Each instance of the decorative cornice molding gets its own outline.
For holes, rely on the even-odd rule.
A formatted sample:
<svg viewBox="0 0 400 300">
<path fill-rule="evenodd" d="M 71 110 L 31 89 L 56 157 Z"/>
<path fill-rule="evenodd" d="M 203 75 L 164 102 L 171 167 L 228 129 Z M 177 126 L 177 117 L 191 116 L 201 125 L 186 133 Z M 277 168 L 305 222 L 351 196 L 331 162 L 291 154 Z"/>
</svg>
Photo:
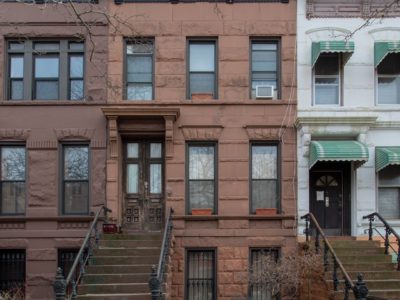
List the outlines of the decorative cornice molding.
<svg viewBox="0 0 400 300">
<path fill-rule="evenodd" d="M 12 128 L 10 129 L 0 129 L 0 140 L 9 140 L 22 141 L 26 141 L 28 138 L 30 134 L 30 130 L 28 129 L 24 129 Z"/>
<path fill-rule="evenodd" d="M 57 138 L 60 141 L 67 139 L 80 139 L 91 140 L 95 132 L 95 129 L 83 128 L 60 128 L 62 129 L 55 128 L 54 131 Z"/>
<path fill-rule="evenodd" d="M 58 142 L 55 140 L 29 140 L 27 144 L 27 148 L 31 150 L 36 149 L 57 149 L 58 145 Z"/>
<path fill-rule="evenodd" d="M 300 127 L 306 125 L 316 125 L 320 126 L 327 125 L 370 125 L 370 126 L 375 124 L 377 120 L 378 116 L 345 116 L 313 117 L 308 116 L 304 117 L 298 117 L 295 123 L 295 127 Z"/>
<path fill-rule="evenodd" d="M 132 106 L 124 106 L 112 106 L 102 107 L 103 114 L 108 118 L 113 117 L 135 117 L 139 116 L 146 117 L 146 116 L 151 117 L 149 116 L 156 117 L 154 116 L 164 117 L 173 116 L 175 121 L 179 116 L 180 112 L 179 108 L 152 107 Z"/>
<path fill-rule="evenodd" d="M 248 136 L 249 140 L 279 140 L 279 137 L 281 129 L 285 128 L 287 126 L 278 126 L 258 125 L 246 125 L 244 127 Z"/>
<path fill-rule="evenodd" d="M 182 131 L 185 140 L 218 140 L 222 132 L 223 128 L 223 126 L 219 125 L 183 125 L 179 127 Z"/>
</svg>

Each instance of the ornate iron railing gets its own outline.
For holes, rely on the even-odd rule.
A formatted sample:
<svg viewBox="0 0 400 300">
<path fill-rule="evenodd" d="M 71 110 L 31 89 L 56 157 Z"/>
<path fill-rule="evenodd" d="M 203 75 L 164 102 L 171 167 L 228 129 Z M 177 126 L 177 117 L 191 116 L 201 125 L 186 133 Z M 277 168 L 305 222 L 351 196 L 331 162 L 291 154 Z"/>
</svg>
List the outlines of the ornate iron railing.
<svg viewBox="0 0 400 300">
<path fill-rule="evenodd" d="M 98 222 L 100 218 L 100 214 L 103 212 L 104 216 L 104 220 L 107 220 L 107 213 L 112 211 L 103 205 L 98 211 L 95 216 L 88 231 L 77 255 L 65 280 L 64 278 L 62 268 L 58 268 L 53 286 L 56 300 L 75 299 L 77 298 L 77 287 L 81 279 L 85 272 L 85 267 L 89 262 L 89 260 L 93 253 L 93 250 L 98 247 L 98 245 L 100 234 L 98 227 Z"/>
<path fill-rule="evenodd" d="M 374 212 L 374 213 L 364 216 L 363 215 L 363 219 L 368 219 L 369 221 L 369 226 L 368 230 L 369 240 L 372 240 L 373 236 L 373 231 L 375 230 L 384 240 L 384 252 L 385 254 L 389 254 L 389 246 L 397 256 L 397 270 L 400 271 L 400 237 L 399 235 L 387 222 L 378 212 Z M 373 227 L 373 222 L 375 221 L 375 217 L 376 217 L 383 223 L 385 232 L 385 236 L 383 237 L 381 233 L 375 228 L 377 227 Z M 391 234 L 396 238 L 398 247 L 397 251 L 394 249 L 390 243 L 389 239 Z"/>
<path fill-rule="evenodd" d="M 162 246 L 159 259 L 158 266 L 153 265 L 152 270 L 149 281 L 149 288 L 150 286 L 152 300 L 160 300 L 164 299 L 163 286 L 165 278 L 165 267 L 167 263 L 169 253 L 171 245 L 173 224 L 172 219 L 173 210 L 174 209 L 170 208 L 166 219 L 163 237 Z"/>
<path fill-rule="evenodd" d="M 300 218 L 305 220 L 306 224 L 304 232 L 306 235 L 306 241 L 310 243 L 310 237 L 315 231 L 315 250 L 318 255 L 321 249 L 320 243 L 320 239 L 322 239 L 323 245 L 323 258 L 324 272 L 328 272 L 329 262 L 329 255 L 330 253 L 333 270 L 332 268 L 332 274 L 333 288 L 335 292 L 339 290 L 340 281 L 338 275 L 338 270 L 342 273 L 344 285 L 343 289 L 344 293 L 344 300 L 349 300 L 349 291 L 353 291 L 356 300 L 366 300 L 368 295 L 368 289 L 365 283 L 361 274 L 358 274 L 358 278 L 356 283 L 353 282 L 331 245 L 320 226 L 316 219 L 312 213 L 308 213 Z M 314 226 L 315 230 L 310 230 L 310 225 Z"/>
</svg>

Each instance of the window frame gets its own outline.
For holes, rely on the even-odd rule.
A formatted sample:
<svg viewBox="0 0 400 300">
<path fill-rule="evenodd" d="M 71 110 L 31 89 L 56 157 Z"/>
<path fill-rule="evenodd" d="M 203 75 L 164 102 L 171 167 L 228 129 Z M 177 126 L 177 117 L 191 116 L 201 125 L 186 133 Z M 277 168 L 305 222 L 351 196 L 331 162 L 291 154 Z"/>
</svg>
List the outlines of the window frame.
<svg viewBox="0 0 400 300">
<path fill-rule="evenodd" d="M 214 160 L 213 158 L 214 166 L 214 176 L 213 180 L 214 184 L 214 196 L 213 207 L 211 207 L 212 211 L 212 215 L 218 215 L 218 141 L 187 141 L 185 148 L 185 188 L 185 210 L 187 215 L 191 215 L 190 194 L 190 173 L 189 175 L 190 169 L 190 147 L 214 147 Z"/>
<path fill-rule="evenodd" d="M 189 253 L 192 252 L 209 252 L 213 253 L 213 275 L 214 279 L 213 300 L 216 300 L 218 297 L 217 293 L 218 289 L 218 249 L 215 247 L 188 247 L 190 248 L 185 248 L 185 260 L 184 281 L 184 300 L 189 299 L 188 281 L 189 279 Z"/>
<path fill-rule="evenodd" d="M 63 38 L 59 39 L 53 38 L 49 38 L 29 39 L 23 40 L 15 38 L 6 39 L 6 44 L 5 55 L 7 56 L 5 69 L 4 100 L 17 102 L 26 101 L 40 102 L 73 101 L 80 102 L 86 100 L 86 91 L 85 87 L 86 83 L 86 45 L 85 41 L 74 38 Z M 36 99 L 36 90 L 35 65 L 35 58 L 40 56 L 42 52 L 43 57 L 48 57 L 53 55 L 58 58 L 59 62 L 58 89 L 58 95 L 57 99 Z M 70 96 L 70 67 L 69 57 L 74 56 L 83 56 L 83 98 L 72 100 Z M 23 99 L 11 99 L 11 56 L 23 56 Z M 59 43 L 59 50 L 46 50 L 42 51 L 34 49 L 35 44 L 42 43 Z M 82 43 L 84 49 L 80 50 L 75 50 L 69 49 L 69 43 Z M 24 45 L 24 49 L 10 49 L 11 43 L 19 43 Z M 39 81 L 46 79 L 40 77 Z M 52 81 L 54 78 L 50 78 Z"/>
<path fill-rule="evenodd" d="M 253 146 L 275 146 L 277 150 L 277 176 L 276 180 L 277 184 L 276 185 L 277 201 L 276 205 L 277 213 L 281 213 L 282 206 L 281 183 L 282 185 L 281 176 L 281 170 L 282 166 L 281 155 L 281 144 L 277 141 L 250 141 L 249 146 L 249 215 L 254 215 L 256 214 L 255 210 L 253 213 L 253 194 L 252 190 L 253 180 L 252 168 L 253 160 L 253 152 L 252 150 Z M 272 178 L 267 180 L 273 180 Z"/>
<path fill-rule="evenodd" d="M 13 248 L 9 249 L 0 249 L 0 254 L 1 252 L 6 253 L 11 253 L 18 254 L 23 256 L 24 267 L 23 268 L 23 275 L 21 275 L 21 279 L 23 276 L 23 282 L 20 283 L 21 286 L 23 291 L 23 295 L 25 295 L 25 287 L 27 280 L 26 275 L 27 277 L 27 253 L 26 248 Z M 15 285 L 15 281 L 13 281 L 14 283 Z M 7 276 L 9 274 L 8 272 Z M 1 273 L 0 276 L 1 278 Z"/>
<path fill-rule="evenodd" d="M 156 39 L 153 37 L 140 37 L 138 38 L 124 38 L 123 43 L 123 61 L 124 59 L 123 68 L 123 96 L 124 102 L 133 102 L 133 103 L 141 101 L 153 101 L 156 99 L 155 90 L 155 61 Z M 138 54 L 138 56 L 151 56 L 152 60 L 152 98 L 144 100 L 140 99 L 128 99 L 127 94 L 128 96 L 128 56 L 136 54 L 127 54 L 127 46 L 135 41 L 144 41 L 151 42 L 153 46 L 153 51 L 151 55 L 142 53 Z"/>
<path fill-rule="evenodd" d="M 338 59 L 338 75 L 316 75 L 315 72 L 316 65 L 318 62 L 318 60 L 312 68 L 312 106 L 325 107 L 339 107 L 343 105 L 343 93 L 342 88 L 343 82 L 342 84 L 344 73 L 343 57 L 342 53 L 337 53 Z M 317 104 L 316 101 L 316 81 L 317 77 L 324 78 L 338 78 L 338 99 L 337 104 Z M 336 53 L 328 53 L 328 55 L 331 55 Z M 327 54 L 323 54 L 318 58 L 319 60 L 321 56 L 323 56 Z"/>
<path fill-rule="evenodd" d="M 0 143 L 0 162 L 1 164 L 2 156 L 2 148 L 6 147 L 7 148 L 11 147 L 20 148 L 24 148 L 25 158 L 25 163 L 24 167 L 25 169 L 25 178 L 24 180 L 4 181 L 1 179 L 2 170 L 0 165 L 0 199 L 1 203 L 3 201 L 2 196 L 2 183 L 5 182 L 24 182 L 25 184 L 24 199 L 24 212 L 22 213 L 3 213 L 1 210 L 1 205 L 0 208 L 0 217 L 5 216 L 22 216 L 26 215 L 27 201 L 27 172 L 28 174 L 27 165 L 27 149 L 25 144 L 21 143 Z"/>
<path fill-rule="evenodd" d="M 250 37 L 249 42 L 249 95 L 249 99 L 254 100 L 260 101 L 265 100 L 269 101 L 272 100 L 282 100 L 281 76 L 282 72 L 282 64 L 281 60 L 282 58 L 281 47 L 282 45 L 281 38 L 277 37 Z M 277 76 L 277 99 L 262 99 L 252 98 L 252 89 L 253 75 L 252 64 L 253 52 L 252 47 L 253 43 L 266 44 L 277 44 L 277 54 L 276 52 L 277 66 L 276 70 Z"/>
<path fill-rule="evenodd" d="M 186 97 L 188 100 L 192 100 L 191 94 L 190 77 L 192 72 L 190 70 L 190 44 L 214 44 L 214 96 L 209 100 L 214 100 L 218 99 L 218 64 L 219 60 L 218 55 L 219 48 L 218 47 L 218 37 L 190 37 L 186 39 Z M 194 72 L 197 73 L 211 73 L 209 72 Z"/>
<path fill-rule="evenodd" d="M 69 216 L 80 215 L 85 216 L 90 214 L 91 200 L 91 148 L 89 142 L 74 142 L 63 142 L 60 144 L 59 157 L 60 155 L 59 164 L 59 170 L 60 186 L 59 191 L 60 207 L 59 211 L 61 216 Z M 88 150 L 88 178 L 85 180 L 64 180 L 65 160 L 65 147 L 86 147 Z M 65 182 L 75 182 L 88 182 L 88 194 L 87 199 L 86 212 L 82 213 L 65 213 Z"/>
<path fill-rule="evenodd" d="M 376 179 L 376 187 L 377 185 L 376 192 L 376 197 L 377 201 L 376 206 L 377 210 L 381 215 L 382 213 L 380 209 L 380 204 L 381 200 L 379 196 L 380 194 L 380 189 L 397 189 L 399 192 L 399 196 L 400 194 L 400 183 L 397 185 L 382 185 L 380 184 L 380 180 L 381 172 L 385 170 L 387 168 L 385 168 L 376 173 L 377 174 Z M 398 199 L 399 203 L 399 211 L 397 212 L 398 216 L 397 218 L 393 218 L 383 215 L 384 218 L 388 220 L 400 220 L 400 199 Z M 396 167 L 400 169 L 400 167 L 399 166 L 392 165 L 390 166 L 387 167 L 397 168 Z"/>
<path fill-rule="evenodd" d="M 398 103 L 388 104 L 390 103 L 379 103 L 379 78 L 381 77 L 383 78 L 388 77 L 386 78 L 393 77 L 397 77 L 400 82 L 400 72 L 397 74 L 390 75 L 386 74 L 379 75 L 378 69 L 379 67 L 379 65 L 375 67 L 375 105 L 377 106 L 381 106 L 385 107 L 390 106 L 400 106 L 400 91 L 399 94 L 399 98 L 397 99 Z M 395 55 L 400 55 L 399 53 L 395 53 Z M 399 87 L 399 92 L 400 90 L 400 85 Z M 387 57 L 383 58 L 386 59 Z"/>
</svg>

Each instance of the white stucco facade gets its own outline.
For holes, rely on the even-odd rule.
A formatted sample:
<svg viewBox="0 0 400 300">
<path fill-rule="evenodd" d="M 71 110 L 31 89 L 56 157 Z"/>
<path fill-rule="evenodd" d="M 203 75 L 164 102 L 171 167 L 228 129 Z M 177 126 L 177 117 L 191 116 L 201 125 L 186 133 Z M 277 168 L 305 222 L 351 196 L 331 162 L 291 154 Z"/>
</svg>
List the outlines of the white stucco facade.
<svg viewBox="0 0 400 300">
<path fill-rule="evenodd" d="M 298 131 L 298 200 L 299 234 L 303 234 L 304 224 L 299 218 L 310 211 L 309 164 L 309 145 L 311 140 L 324 139 L 353 139 L 362 142 L 368 146 L 369 152 L 369 160 L 359 168 L 351 167 L 351 235 L 356 236 L 365 235 L 364 231 L 367 227 L 367 222 L 362 220 L 362 216 L 378 211 L 377 174 L 375 170 L 375 147 L 382 146 L 400 146 L 400 105 L 378 105 L 376 99 L 376 70 L 374 64 L 374 42 L 379 41 L 400 41 L 400 18 L 389 18 L 382 20 L 378 20 L 372 24 L 361 29 L 357 30 L 366 20 L 359 18 L 306 18 L 306 0 L 298 0 L 297 43 L 298 113 L 297 127 Z M 343 68 L 342 79 L 342 95 L 341 104 L 337 106 L 323 106 L 313 105 L 313 75 L 311 59 L 312 42 L 333 40 L 354 40 L 355 48 L 354 52 Z M 400 226 L 400 220 L 391 220 L 391 224 Z"/>
</svg>

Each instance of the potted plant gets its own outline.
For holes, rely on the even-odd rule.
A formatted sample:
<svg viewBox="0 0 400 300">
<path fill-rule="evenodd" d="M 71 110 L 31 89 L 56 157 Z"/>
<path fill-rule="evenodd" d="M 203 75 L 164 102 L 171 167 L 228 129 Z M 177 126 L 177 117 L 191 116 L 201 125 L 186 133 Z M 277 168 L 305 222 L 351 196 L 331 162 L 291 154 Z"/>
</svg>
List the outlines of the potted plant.
<svg viewBox="0 0 400 300">
<path fill-rule="evenodd" d="M 105 222 L 103 224 L 103 233 L 106 234 L 114 234 L 118 232 L 118 228 L 116 223 L 114 219 L 109 219 L 111 220 L 105 220 Z"/>
<path fill-rule="evenodd" d="M 256 208 L 256 215 L 268 216 L 272 216 L 277 215 L 277 208 Z"/>
<path fill-rule="evenodd" d="M 211 215 L 212 213 L 212 209 L 210 208 L 192 208 L 191 212 L 193 216 L 194 215 Z"/>
</svg>

